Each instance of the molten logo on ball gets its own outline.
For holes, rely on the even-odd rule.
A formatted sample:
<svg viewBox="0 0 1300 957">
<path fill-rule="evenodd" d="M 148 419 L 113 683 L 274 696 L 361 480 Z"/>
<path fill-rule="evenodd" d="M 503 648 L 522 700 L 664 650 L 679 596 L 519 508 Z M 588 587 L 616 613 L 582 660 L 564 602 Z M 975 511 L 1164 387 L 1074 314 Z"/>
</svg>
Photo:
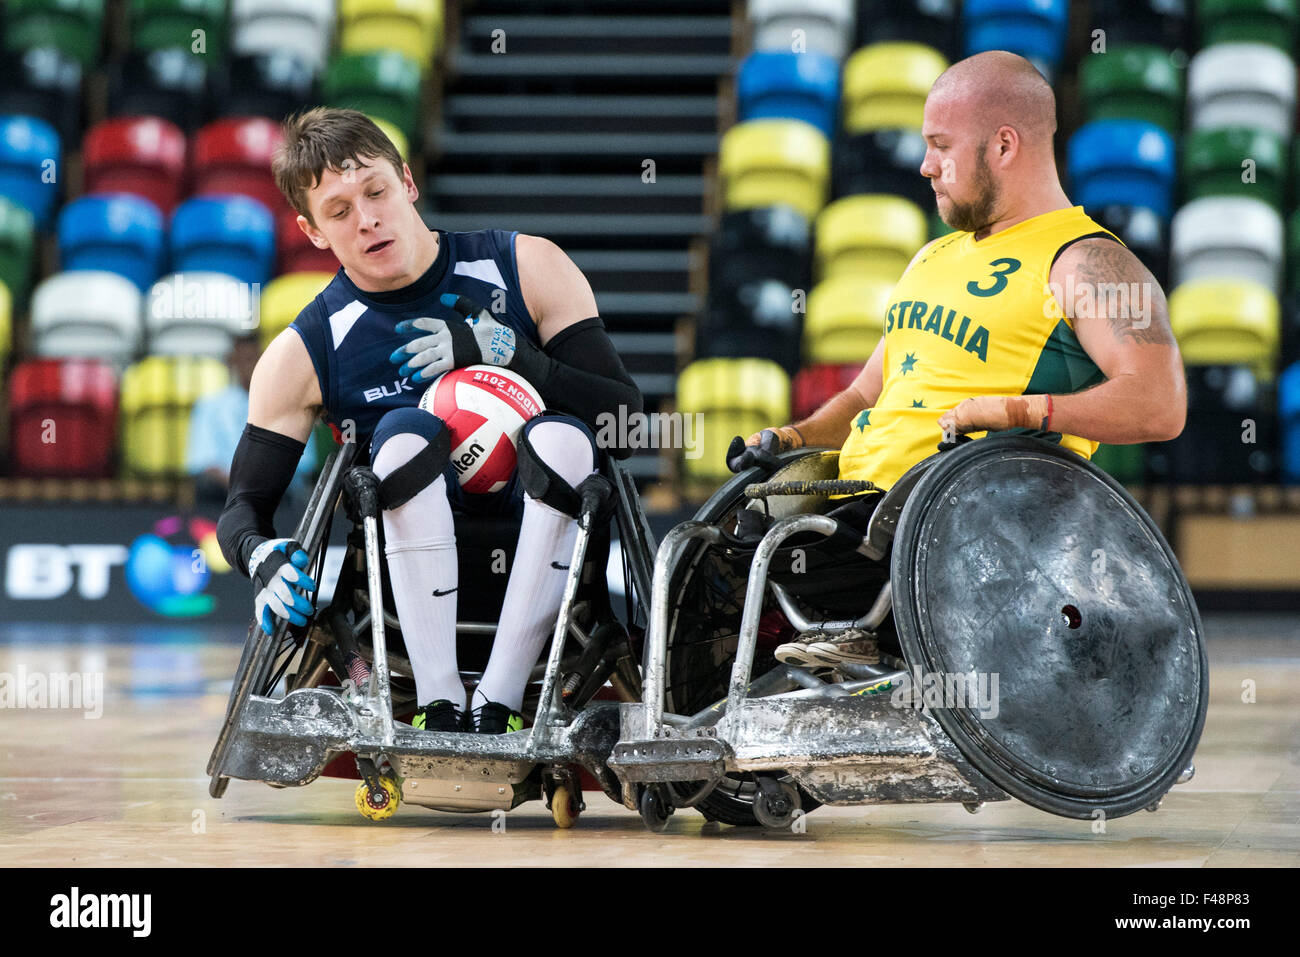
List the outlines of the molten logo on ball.
<svg viewBox="0 0 1300 957">
<path fill-rule="evenodd" d="M 451 435 L 451 460 L 461 487 L 469 494 L 495 493 L 507 484 L 516 466 L 516 444 L 523 425 L 546 407 L 540 396 L 524 378 L 509 370 L 486 365 L 474 365 L 447 372 L 434 381 L 421 396 L 419 407 L 439 417 L 446 423 Z"/>
</svg>

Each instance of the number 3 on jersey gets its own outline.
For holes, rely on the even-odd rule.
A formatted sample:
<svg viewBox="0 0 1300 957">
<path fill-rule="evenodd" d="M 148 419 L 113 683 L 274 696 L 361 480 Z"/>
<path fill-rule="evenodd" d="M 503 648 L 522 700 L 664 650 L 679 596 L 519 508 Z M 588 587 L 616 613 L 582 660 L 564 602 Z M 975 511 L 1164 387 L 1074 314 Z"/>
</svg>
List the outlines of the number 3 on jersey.
<svg viewBox="0 0 1300 957">
<path fill-rule="evenodd" d="M 966 288 L 970 294 L 979 297 L 991 297 L 1001 292 L 1007 284 L 1006 276 L 1018 270 L 1021 266 L 1021 262 L 1013 258 L 1000 258 L 992 261 L 988 265 L 996 267 L 991 274 L 992 285 L 986 288 L 975 281 L 968 282 Z"/>
</svg>

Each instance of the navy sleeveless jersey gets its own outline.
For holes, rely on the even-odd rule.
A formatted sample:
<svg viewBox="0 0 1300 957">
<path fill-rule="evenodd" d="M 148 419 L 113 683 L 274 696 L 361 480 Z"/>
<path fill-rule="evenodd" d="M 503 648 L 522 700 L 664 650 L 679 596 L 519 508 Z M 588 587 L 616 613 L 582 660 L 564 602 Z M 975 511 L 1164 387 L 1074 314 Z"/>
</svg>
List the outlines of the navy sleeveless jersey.
<svg viewBox="0 0 1300 957">
<path fill-rule="evenodd" d="M 289 325 L 303 338 L 317 375 L 327 421 L 340 444 L 346 421 L 353 420 L 357 444 L 365 451 L 379 419 L 391 409 L 416 406 L 426 385 L 414 385 L 396 373 L 399 367 L 388 360 L 393 351 L 413 338 L 393 331 L 401 320 L 423 317 L 458 319 L 457 314 L 438 300 L 445 293 L 465 295 L 479 303 L 495 317 L 540 347 L 536 324 L 528 312 L 520 290 L 515 255 L 515 231 L 491 229 L 465 232 L 438 231 L 441 247 L 429 271 L 405 289 L 375 294 L 359 290 L 341 267 L 329 285 Z"/>
</svg>

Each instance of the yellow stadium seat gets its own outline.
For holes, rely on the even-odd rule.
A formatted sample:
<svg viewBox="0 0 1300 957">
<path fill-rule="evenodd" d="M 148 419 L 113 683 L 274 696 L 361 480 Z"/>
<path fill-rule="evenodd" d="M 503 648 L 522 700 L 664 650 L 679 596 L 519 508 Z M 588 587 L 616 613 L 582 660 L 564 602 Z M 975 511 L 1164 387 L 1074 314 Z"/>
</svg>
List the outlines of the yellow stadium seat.
<svg viewBox="0 0 1300 957">
<path fill-rule="evenodd" d="M 843 197 L 827 205 L 815 222 L 815 258 L 819 277 L 828 278 L 843 274 L 875 277 L 897 282 L 913 256 L 927 242 L 928 226 L 925 214 L 916 204 L 899 196 L 872 194 Z"/>
<path fill-rule="evenodd" d="M 339 0 L 339 52 L 343 54 L 365 53 L 387 50 L 401 52 L 419 64 L 422 71 L 427 71 L 441 46 L 444 24 L 443 0 Z"/>
<path fill-rule="evenodd" d="M 262 348 L 266 348 L 277 335 L 289 326 L 307 304 L 330 283 L 335 274 L 322 271 L 304 271 L 284 274 L 269 282 L 262 291 L 259 304 L 259 332 Z"/>
<path fill-rule="evenodd" d="M 198 397 L 225 389 L 229 382 L 229 371 L 222 361 L 206 357 L 178 356 L 148 356 L 128 367 L 123 376 L 120 397 L 120 414 L 123 472 L 128 475 L 142 477 L 180 477 L 184 475 L 190 413 Z"/>
<path fill-rule="evenodd" d="M 784 424 L 789 421 L 790 393 L 789 377 L 779 365 L 769 360 L 744 358 L 714 358 L 694 361 L 679 376 L 677 386 L 677 411 L 686 414 L 698 414 L 694 451 L 687 449 L 684 463 L 685 475 L 688 480 L 707 482 L 725 481 L 730 475 L 725 463 L 725 453 L 734 435 L 745 437 L 762 428 Z"/>
<path fill-rule="evenodd" d="M 804 364 L 827 364 L 866 363 L 884 332 L 885 315 L 895 282 L 866 276 L 840 275 L 818 283 L 809 294 L 803 334 Z"/>
<path fill-rule="evenodd" d="M 5 370 L 8 358 L 13 349 L 12 297 L 8 285 L 0 280 L 0 371 Z"/>
<path fill-rule="evenodd" d="M 409 143 L 407 138 L 398 127 L 389 121 L 367 113 L 368 116 L 390 140 L 394 145 L 403 161 L 409 162 Z"/>
<path fill-rule="evenodd" d="M 728 210 L 759 208 L 782 204 L 793 206 L 811 220 L 826 202 L 830 170 L 830 144 L 822 132 L 812 125 L 797 120 L 761 119 L 737 124 L 724 135 L 719 148 L 719 168 L 724 184 L 724 203 Z"/>
<path fill-rule="evenodd" d="M 933 83 L 949 65 L 945 57 L 937 50 L 927 45 L 908 42 L 882 42 L 859 48 L 846 62 L 843 73 L 843 111 L 845 132 L 850 135 L 886 128 L 905 128 L 919 130 L 922 126 L 924 102 Z"/>
<path fill-rule="evenodd" d="M 1190 364 L 1231 364 L 1252 365 L 1260 378 L 1271 378 L 1273 366 L 1279 350 L 1280 320 L 1278 300 L 1267 286 L 1251 280 L 1199 279 L 1180 284 L 1168 298 L 1170 322 L 1185 363 Z"/>
</svg>

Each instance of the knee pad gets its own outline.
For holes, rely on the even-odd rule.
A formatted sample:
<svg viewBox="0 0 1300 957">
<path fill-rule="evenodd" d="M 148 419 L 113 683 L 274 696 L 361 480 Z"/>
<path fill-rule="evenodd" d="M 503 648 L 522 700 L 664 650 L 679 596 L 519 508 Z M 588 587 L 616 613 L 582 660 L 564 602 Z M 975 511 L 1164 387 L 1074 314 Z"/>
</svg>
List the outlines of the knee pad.
<svg viewBox="0 0 1300 957">
<path fill-rule="evenodd" d="M 371 438 L 371 462 L 373 466 L 384 443 L 398 434 L 413 434 L 424 438 L 427 444 L 404 464 L 395 469 L 379 482 L 379 503 L 384 510 L 393 510 L 403 505 L 438 478 L 449 463 L 450 455 L 450 434 L 444 420 L 418 407 L 394 409 L 381 418 Z"/>
<path fill-rule="evenodd" d="M 576 417 L 548 411 L 530 420 L 525 424 L 517 445 L 518 473 L 525 492 L 534 499 L 574 518 L 578 516 L 582 500 L 574 487 L 595 470 L 598 459 L 598 451 L 595 438 L 589 427 Z"/>
</svg>

